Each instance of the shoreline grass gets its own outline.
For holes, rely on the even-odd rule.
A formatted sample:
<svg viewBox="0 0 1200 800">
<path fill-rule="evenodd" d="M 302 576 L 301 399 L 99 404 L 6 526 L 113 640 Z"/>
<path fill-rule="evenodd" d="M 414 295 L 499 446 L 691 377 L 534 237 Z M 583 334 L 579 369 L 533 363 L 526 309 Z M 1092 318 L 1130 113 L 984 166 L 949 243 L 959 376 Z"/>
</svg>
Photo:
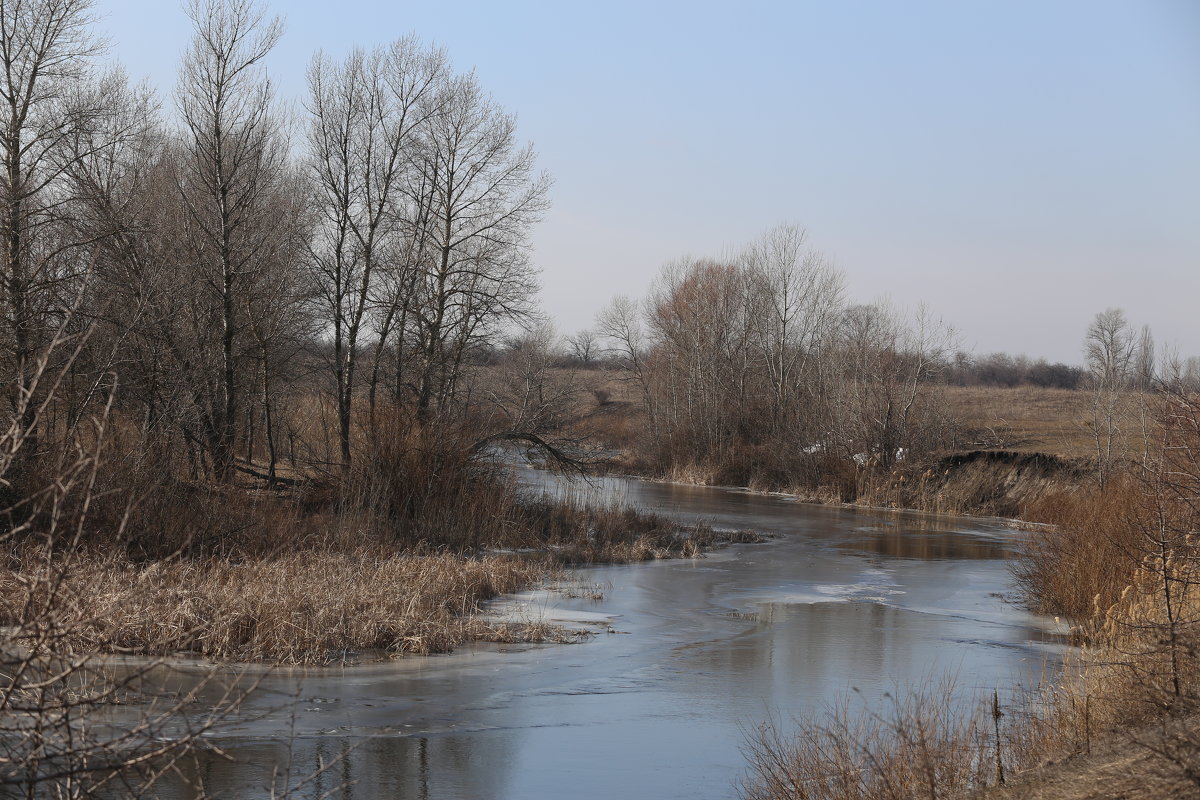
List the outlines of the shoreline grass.
<svg viewBox="0 0 1200 800">
<path fill-rule="evenodd" d="M 453 551 L 431 544 L 403 544 L 380 538 L 357 546 L 346 532 L 299 536 L 294 548 L 256 546 L 232 552 L 142 559 L 106 548 L 57 549 L 33 546 L 9 547 L 0 572 L 0 626 L 20 626 L 32 607 L 52 606 L 59 650 L 72 654 L 125 653 L 152 656 L 197 655 L 214 661 L 322 664 L 404 655 L 447 652 L 471 641 L 567 642 L 579 638 L 575 633 L 542 623 L 497 623 L 478 616 L 487 601 L 559 578 L 565 566 L 698 557 L 705 550 L 740 537 L 715 533 L 703 525 L 682 527 L 658 515 L 620 507 L 580 507 L 542 499 L 521 502 L 509 509 L 505 537 L 488 539 L 487 546 Z M 504 553 L 488 548 L 515 547 L 522 552 Z"/>
</svg>

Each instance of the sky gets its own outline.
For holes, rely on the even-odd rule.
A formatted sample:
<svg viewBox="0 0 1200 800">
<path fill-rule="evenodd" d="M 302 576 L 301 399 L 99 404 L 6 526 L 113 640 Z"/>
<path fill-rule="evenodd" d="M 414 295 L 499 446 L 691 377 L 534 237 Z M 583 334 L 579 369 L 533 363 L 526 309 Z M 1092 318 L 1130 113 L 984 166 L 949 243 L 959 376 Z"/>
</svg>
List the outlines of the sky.
<svg viewBox="0 0 1200 800">
<path fill-rule="evenodd" d="M 780 222 L 806 227 L 811 244 L 844 271 L 853 302 L 887 299 L 904 308 L 923 303 L 957 330 L 962 348 L 982 354 L 999 351 L 1079 364 L 1085 327 L 1096 313 L 1115 306 L 1186 356 L 1200 354 L 1200 6 L 1195 0 L 847 0 L 843 2 L 537 2 L 516 0 L 407 3 L 396 0 L 276 0 L 268 7 L 286 20 L 286 34 L 267 62 L 279 99 L 298 108 L 305 94 L 305 68 L 319 48 L 335 57 L 411 34 L 446 49 L 459 70 L 473 69 L 498 102 L 518 116 L 518 136 L 535 144 L 541 166 L 554 177 L 550 209 L 533 234 L 534 260 L 542 271 L 542 306 L 563 334 L 586 327 L 615 294 L 642 297 L 662 265 L 679 257 L 727 255 Z M 95 0 L 100 30 L 110 41 L 109 56 L 169 97 L 190 26 L 178 0 Z"/>
</svg>

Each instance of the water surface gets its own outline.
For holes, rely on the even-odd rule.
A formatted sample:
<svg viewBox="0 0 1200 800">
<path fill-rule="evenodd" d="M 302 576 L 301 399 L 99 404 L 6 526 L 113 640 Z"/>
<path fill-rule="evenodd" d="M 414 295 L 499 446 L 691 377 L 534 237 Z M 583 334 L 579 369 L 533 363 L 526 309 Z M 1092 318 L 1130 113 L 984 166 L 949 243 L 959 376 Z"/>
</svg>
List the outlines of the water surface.
<svg viewBox="0 0 1200 800">
<path fill-rule="evenodd" d="M 849 691 L 869 706 L 887 693 L 954 673 L 962 690 L 987 690 L 1036 681 L 1061 647 L 1051 624 L 1003 600 L 1012 587 L 1005 561 L 1018 536 L 1001 523 L 906 513 L 864 512 L 799 504 L 784 498 L 726 490 L 608 478 L 589 490 L 721 528 L 748 529 L 774 536 L 765 544 L 735 545 L 704 558 L 579 570 L 579 584 L 603 589 L 603 599 L 540 591 L 509 600 L 500 611 L 529 618 L 564 619 L 600 632 L 582 644 L 509 647 L 490 645 L 467 648 L 453 654 L 342 668 L 272 670 L 235 723 L 214 739 L 236 762 L 207 757 L 189 769 L 189 780 L 217 796 L 264 797 L 290 762 L 293 783 L 319 763 L 334 764 L 299 794 L 359 800 L 505 798 L 725 798 L 734 796 L 745 765 L 740 748 L 748 730 L 770 717 L 786 721 L 814 714 Z M 169 794 L 183 799 L 198 793 L 178 785 Z"/>
</svg>

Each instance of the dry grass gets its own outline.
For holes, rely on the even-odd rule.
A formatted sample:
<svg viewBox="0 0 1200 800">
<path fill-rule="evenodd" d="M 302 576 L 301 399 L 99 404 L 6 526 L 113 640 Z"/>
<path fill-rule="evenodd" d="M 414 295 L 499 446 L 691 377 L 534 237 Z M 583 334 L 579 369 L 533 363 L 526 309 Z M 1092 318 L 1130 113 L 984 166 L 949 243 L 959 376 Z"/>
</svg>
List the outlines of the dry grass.
<svg viewBox="0 0 1200 800">
<path fill-rule="evenodd" d="M 20 616 L 23 601 L 36 593 L 57 592 L 58 625 L 72 635 L 61 643 L 72 653 L 127 652 L 149 655 L 192 653 L 216 660 L 316 663 L 342 660 L 364 653 L 441 653 L 473 639 L 504 641 L 562 639 L 568 634 L 545 625 L 494 625 L 473 616 L 485 600 L 538 583 L 561 565 L 695 556 L 717 540 L 706 527 L 684 529 L 662 517 L 625 508 L 586 507 L 524 495 L 504 468 L 470 454 L 469 432 L 430 432 L 415 428 L 386 439 L 364 453 L 347 475 L 274 491 L 155 478 L 152 491 L 131 501 L 121 485 L 138 485 L 131 467 L 117 460 L 101 479 L 97 498 L 70 513 L 85 520 L 80 540 L 71 544 L 24 536 L 7 543 L 0 579 L 0 626 Z M 535 551 L 527 557 L 494 555 L 496 548 Z"/>
<path fill-rule="evenodd" d="M 1027 518 L 1049 523 L 1052 527 L 1030 531 L 1013 567 L 1017 582 L 1027 603 L 1037 611 L 1060 615 L 1077 624 L 1086 625 L 1097 613 L 1112 606 L 1131 582 L 1142 557 L 1136 528 L 1130 525 L 1129 513 L 1137 499 L 1138 489 L 1129 479 L 1111 483 L 1104 491 L 1094 485 L 1071 492 L 1049 493 L 1028 508 Z"/>
<path fill-rule="evenodd" d="M 387 530 L 392 517 L 376 509 L 347 508 L 339 517 L 309 511 L 285 498 L 269 497 L 246 505 L 245 496 L 231 490 L 208 521 L 242 522 L 241 530 L 222 544 L 214 534 L 171 555 L 146 558 L 140 545 L 130 553 L 101 547 L 49 550 L 31 543 L 10 547 L 0 579 L 0 626 L 20 616 L 23 603 L 40 592 L 57 591 L 58 626 L 73 633 L 63 644 L 72 652 L 127 652 L 148 655 L 191 653 L 217 660 L 319 663 L 344 660 L 368 652 L 388 654 L 445 652 L 475 638 L 502 641 L 563 640 L 568 634 L 548 626 L 495 625 L 474 616 L 483 601 L 539 583 L 565 564 L 631 562 L 659 558 L 694 557 L 723 539 L 702 525 L 684 529 L 663 517 L 620 507 L 578 507 L 568 503 L 520 498 L 507 483 L 483 483 L 473 504 L 454 494 L 450 499 L 459 503 L 423 521 L 420 536 Z M 525 556 L 488 554 L 495 547 L 533 550 Z M 465 529 L 447 533 L 454 524 Z"/>
<path fill-rule="evenodd" d="M 1023 452 L 1039 452 L 1069 458 L 1094 458 L 1096 445 L 1089 419 L 1093 397 L 1089 391 L 1022 386 L 1013 388 L 993 387 L 943 387 L 951 413 L 964 424 L 967 434 L 966 449 L 993 449 Z M 1137 453 L 1142 444 L 1140 427 L 1132 423 L 1123 431 L 1124 450 Z M 1131 402 L 1147 401 L 1151 396 L 1131 395 Z"/>
<path fill-rule="evenodd" d="M 1004 781 L 1005 775 L 1034 761 L 1047 745 L 1048 727 L 1031 723 L 1020 701 L 1000 707 L 998 698 L 988 697 L 966 711 L 951 682 L 934 689 L 900 698 L 890 698 L 885 710 L 855 709 L 843 702 L 819 720 L 803 720 L 794 736 L 783 736 L 775 724 L 762 725 L 749 739 L 746 749 L 751 772 L 742 789 L 744 800 L 904 800 L 960 796 Z"/>
<path fill-rule="evenodd" d="M 749 744 L 753 775 L 744 794 L 750 800 L 811 798 L 891 800 L 983 795 L 996 798 L 1200 797 L 1200 572 L 1200 507 L 1196 502 L 1200 471 L 1195 443 L 1200 440 L 1200 401 L 1180 396 L 1165 406 L 1157 426 L 1158 451 L 1146 450 L 1142 466 L 1111 478 L 1104 487 L 1042 495 L 1028 510 L 1055 524 L 1034 530 L 1015 570 L 1030 605 L 1069 617 L 1082 647 L 1054 684 L 1017 698 L 1004 709 L 982 707 L 973 715 L 953 717 L 948 693 L 920 693 L 894 705 L 889 714 L 848 715 L 843 708 L 822 721 L 804 721 L 794 739 L 765 727 Z M 1013 789 L 998 789 L 1001 766 L 1009 772 L 1065 758 L 1069 766 L 1048 773 L 1045 767 Z M 1072 759 L 1117 779 L 1112 781 L 1087 776 Z M 1019 452 L 1005 457 L 1022 464 Z"/>
<path fill-rule="evenodd" d="M 666 558 L 694 558 L 713 546 L 731 541 L 730 535 L 719 535 L 703 524 L 684 527 L 660 515 L 620 506 L 580 506 L 548 500 L 541 500 L 523 504 L 524 527 L 529 533 L 524 545 L 544 548 L 559 564 L 627 563 Z"/>
<path fill-rule="evenodd" d="M 967 429 L 969 441 L 965 444 L 970 448 L 1011 450 L 1025 452 L 1042 452 L 1065 456 L 1088 456 L 1094 453 L 1094 444 L 1085 422 L 1090 396 L 1084 391 L 1023 386 L 1013 388 L 991 387 L 945 387 L 945 396 L 951 409 Z"/>
<path fill-rule="evenodd" d="M 70 641 L 62 643 L 75 652 L 127 652 L 150 655 L 195 654 L 219 660 L 321 663 L 346 660 L 370 651 L 387 654 L 444 652 L 473 639 L 552 636 L 552 631 L 520 631 L 511 626 L 495 628 L 473 616 L 483 602 L 502 593 L 514 592 L 548 576 L 547 562 L 496 556 L 470 558 L 445 554 L 403 555 L 378 550 L 353 553 L 304 553 L 238 562 L 226 560 L 162 561 L 144 565 L 108 558 L 59 558 L 39 570 L 0 572 L 0 624 L 10 624 L 28 595 L 60 580 L 58 612 L 63 630 L 71 631 Z"/>
</svg>

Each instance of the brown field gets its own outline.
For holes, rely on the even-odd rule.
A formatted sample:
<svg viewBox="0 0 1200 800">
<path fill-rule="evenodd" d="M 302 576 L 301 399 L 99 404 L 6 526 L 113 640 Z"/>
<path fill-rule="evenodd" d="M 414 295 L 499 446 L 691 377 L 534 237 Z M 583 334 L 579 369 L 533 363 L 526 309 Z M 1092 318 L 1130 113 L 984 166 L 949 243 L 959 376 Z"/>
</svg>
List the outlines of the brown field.
<svg viewBox="0 0 1200 800">
<path fill-rule="evenodd" d="M 1084 391 L 1023 386 L 1011 388 L 991 387 L 946 387 L 946 397 L 953 413 L 969 431 L 967 445 L 981 449 L 1000 449 L 1025 452 L 1040 452 L 1063 456 L 1088 456 L 1094 452 L 1094 443 L 1086 423 L 1090 395 Z"/>
<path fill-rule="evenodd" d="M 962 449 L 1005 450 L 1020 452 L 1038 452 L 1068 458 L 1087 458 L 1095 456 L 1095 442 L 1088 419 L 1093 398 L 1088 391 L 1026 386 L 1012 387 L 942 387 L 952 415 L 967 429 Z M 574 370 L 574 382 L 581 388 L 573 410 L 581 416 L 583 431 L 607 434 L 616 439 L 632 436 L 641 417 L 639 388 L 624 372 L 612 369 Z M 1127 444 L 1135 448 L 1142 433 L 1135 421 L 1126 431 Z M 602 405 L 596 399 L 596 392 L 603 392 L 607 402 Z M 1133 404 L 1150 396 L 1130 398 Z"/>
<path fill-rule="evenodd" d="M 1095 441 L 1089 421 L 1093 397 L 1088 391 L 1022 386 L 1013 388 L 993 387 L 946 387 L 945 392 L 951 410 L 967 430 L 966 448 L 1045 453 L 1066 458 L 1090 458 L 1095 456 Z M 1137 406 L 1153 402 L 1151 395 L 1132 395 L 1127 399 L 1132 413 L 1123 430 L 1127 449 L 1136 451 L 1140 445 L 1142 433 Z"/>
</svg>

